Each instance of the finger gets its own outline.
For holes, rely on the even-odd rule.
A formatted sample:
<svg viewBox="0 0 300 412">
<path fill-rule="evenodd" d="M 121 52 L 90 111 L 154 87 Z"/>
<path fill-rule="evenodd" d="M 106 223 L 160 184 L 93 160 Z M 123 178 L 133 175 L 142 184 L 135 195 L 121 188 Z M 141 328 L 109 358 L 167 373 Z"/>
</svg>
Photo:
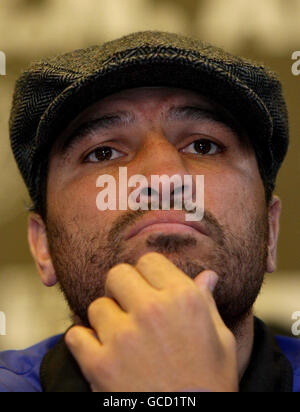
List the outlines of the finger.
<svg viewBox="0 0 300 412">
<path fill-rule="evenodd" d="M 93 330 L 82 326 L 75 326 L 69 329 L 64 338 L 66 344 L 69 349 L 77 362 L 83 374 L 89 383 L 92 381 L 93 376 L 92 372 L 94 364 L 94 359 L 98 359 L 103 347 L 99 341 L 95 336 Z"/>
<path fill-rule="evenodd" d="M 154 291 L 150 284 L 149 284 L 133 266 L 124 263 L 117 265 L 111 269 L 108 273 L 105 286 L 105 295 L 116 300 L 119 305 L 127 312 L 132 311 L 148 298 L 153 295 Z"/>
<path fill-rule="evenodd" d="M 218 281 L 218 276 L 214 271 L 208 270 L 206 270 L 198 274 L 194 280 L 194 281 L 198 288 L 205 291 L 209 290 L 212 294 L 214 290 Z"/>
<path fill-rule="evenodd" d="M 208 303 L 210 311 L 215 322 L 223 325 L 224 323 L 219 313 L 213 294 L 214 290 L 219 279 L 218 275 L 213 271 L 209 270 L 205 270 L 196 276 L 194 282 L 201 292 L 206 299 Z"/>
<path fill-rule="evenodd" d="M 158 289 L 163 289 L 181 284 L 184 282 L 193 283 L 188 276 L 174 265 L 171 261 L 161 254 L 153 252 L 144 255 L 139 259 L 136 265 L 137 269 L 146 280 L 154 287 Z"/>
<path fill-rule="evenodd" d="M 103 344 L 107 343 L 114 335 L 116 330 L 120 329 L 121 325 L 124 325 L 128 320 L 128 316 L 114 300 L 107 297 L 103 297 L 96 300 L 89 305 L 88 312 L 88 318 L 91 326 L 96 332 L 100 340 Z"/>
</svg>

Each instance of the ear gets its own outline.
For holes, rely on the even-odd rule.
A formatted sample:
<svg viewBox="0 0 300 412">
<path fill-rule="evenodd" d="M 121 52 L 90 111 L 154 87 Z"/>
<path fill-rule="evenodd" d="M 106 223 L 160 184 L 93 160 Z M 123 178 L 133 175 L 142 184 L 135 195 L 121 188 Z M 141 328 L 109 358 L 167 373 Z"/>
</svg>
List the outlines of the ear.
<svg viewBox="0 0 300 412">
<path fill-rule="evenodd" d="M 38 214 L 34 213 L 30 213 L 28 220 L 28 240 L 31 252 L 35 261 L 36 265 L 42 281 L 44 285 L 48 286 L 52 286 L 57 283 L 56 274 L 54 269 L 49 251 L 47 235 L 46 228 L 44 223 L 42 219 Z"/>
<path fill-rule="evenodd" d="M 277 248 L 279 232 L 279 224 L 281 212 L 281 200 L 277 196 L 273 196 L 269 206 L 268 214 L 269 226 L 268 252 L 267 263 L 267 272 L 270 273 L 274 272 L 276 270 Z"/>
</svg>

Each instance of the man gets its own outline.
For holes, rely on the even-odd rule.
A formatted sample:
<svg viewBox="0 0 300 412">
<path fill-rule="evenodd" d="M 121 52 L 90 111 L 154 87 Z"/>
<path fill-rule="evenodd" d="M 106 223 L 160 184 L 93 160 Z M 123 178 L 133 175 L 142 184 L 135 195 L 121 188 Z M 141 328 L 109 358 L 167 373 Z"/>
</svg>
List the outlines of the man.
<svg viewBox="0 0 300 412">
<path fill-rule="evenodd" d="M 300 391 L 299 341 L 289 338 L 273 338 L 263 323 L 253 317 L 252 307 L 260 290 L 265 272 L 275 271 L 281 202 L 273 193 L 277 173 L 285 156 L 288 144 L 288 121 L 280 84 L 274 74 L 263 67 L 192 39 L 168 33 L 143 32 L 133 34 L 112 42 L 59 56 L 32 65 L 17 82 L 10 122 L 12 149 L 33 201 L 28 228 L 29 244 L 43 283 L 48 286 L 59 283 L 73 314 L 73 325 L 64 336 L 53 337 L 24 351 L 1 353 L 0 358 L 0 389 L 11 391 L 207 391 L 276 392 Z M 176 199 L 185 197 L 185 176 L 193 176 L 189 201 L 195 199 L 197 193 L 196 176 L 204 176 L 205 208 L 202 219 L 191 221 L 185 219 L 188 202 L 178 211 Z M 150 205 L 155 195 L 160 209 L 131 208 L 120 201 L 123 188 L 119 172 L 124 167 L 128 177 L 141 176 L 147 180 L 135 200 Z M 120 187 L 116 192 L 115 204 L 120 207 L 99 210 L 96 200 L 100 191 L 99 176 L 110 176 Z M 163 210 L 162 185 L 155 190 L 151 179 L 154 175 L 181 178 L 182 184 L 172 183 L 170 187 L 170 210 Z"/>
</svg>

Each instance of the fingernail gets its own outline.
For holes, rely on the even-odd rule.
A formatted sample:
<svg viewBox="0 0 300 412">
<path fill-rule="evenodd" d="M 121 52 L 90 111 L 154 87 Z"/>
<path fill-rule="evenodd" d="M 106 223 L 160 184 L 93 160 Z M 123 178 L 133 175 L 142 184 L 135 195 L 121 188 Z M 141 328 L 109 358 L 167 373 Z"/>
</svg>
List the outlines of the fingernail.
<svg viewBox="0 0 300 412">
<path fill-rule="evenodd" d="M 218 276 L 215 272 L 211 271 L 210 271 L 208 275 L 208 288 L 209 288 L 211 292 L 213 292 L 218 281 Z"/>
</svg>

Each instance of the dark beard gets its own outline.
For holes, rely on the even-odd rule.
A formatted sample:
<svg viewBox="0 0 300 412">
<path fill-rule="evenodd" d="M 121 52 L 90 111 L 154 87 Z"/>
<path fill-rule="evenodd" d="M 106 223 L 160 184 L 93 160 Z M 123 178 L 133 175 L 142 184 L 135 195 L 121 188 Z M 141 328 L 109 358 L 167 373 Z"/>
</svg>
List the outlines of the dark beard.
<svg viewBox="0 0 300 412">
<path fill-rule="evenodd" d="M 262 286 L 266 268 L 268 233 L 268 223 L 267 214 L 260 217 L 250 218 L 242 234 L 235 234 L 220 224 L 210 213 L 206 212 L 203 220 L 215 247 L 208 255 L 193 259 L 189 258 L 188 249 L 197 247 L 197 239 L 190 235 L 164 234 L 151 234 L 145 242 L 149 250 L 162 253 L 172 261 L 176 266 L 193 279 L 203 270 L 208 269 L 214 270 L 220 277 L 214 292 L 214 297 L 221 316 L 226 325 L 234 332 L 238 330 L 238 326 L 250 312 Z M 74 222 L 79 221 L 76 217 L 69 226 L 60 221 L 48 219 L 47 230 L 50 250 L 60 287 L 66 299 L 73 314 L 80 319 L 82 323 L 88 326 L 87 309 L 90 303 L 105 294 L 105 282 L 106 274 L 110 268 L 119 263 L 125 262 L 135 266 L 137 259 L 126 251 L 126 245 L 122 237 L 123 232 L 149 211 L 138 210 L 128 212 L 118 218 L 109 231 L 105 230 L 101 233 L 86 233 L 76 224 L 77 229 L 70 231 L 70 227 L 74 227 Z"/>
</svg>

